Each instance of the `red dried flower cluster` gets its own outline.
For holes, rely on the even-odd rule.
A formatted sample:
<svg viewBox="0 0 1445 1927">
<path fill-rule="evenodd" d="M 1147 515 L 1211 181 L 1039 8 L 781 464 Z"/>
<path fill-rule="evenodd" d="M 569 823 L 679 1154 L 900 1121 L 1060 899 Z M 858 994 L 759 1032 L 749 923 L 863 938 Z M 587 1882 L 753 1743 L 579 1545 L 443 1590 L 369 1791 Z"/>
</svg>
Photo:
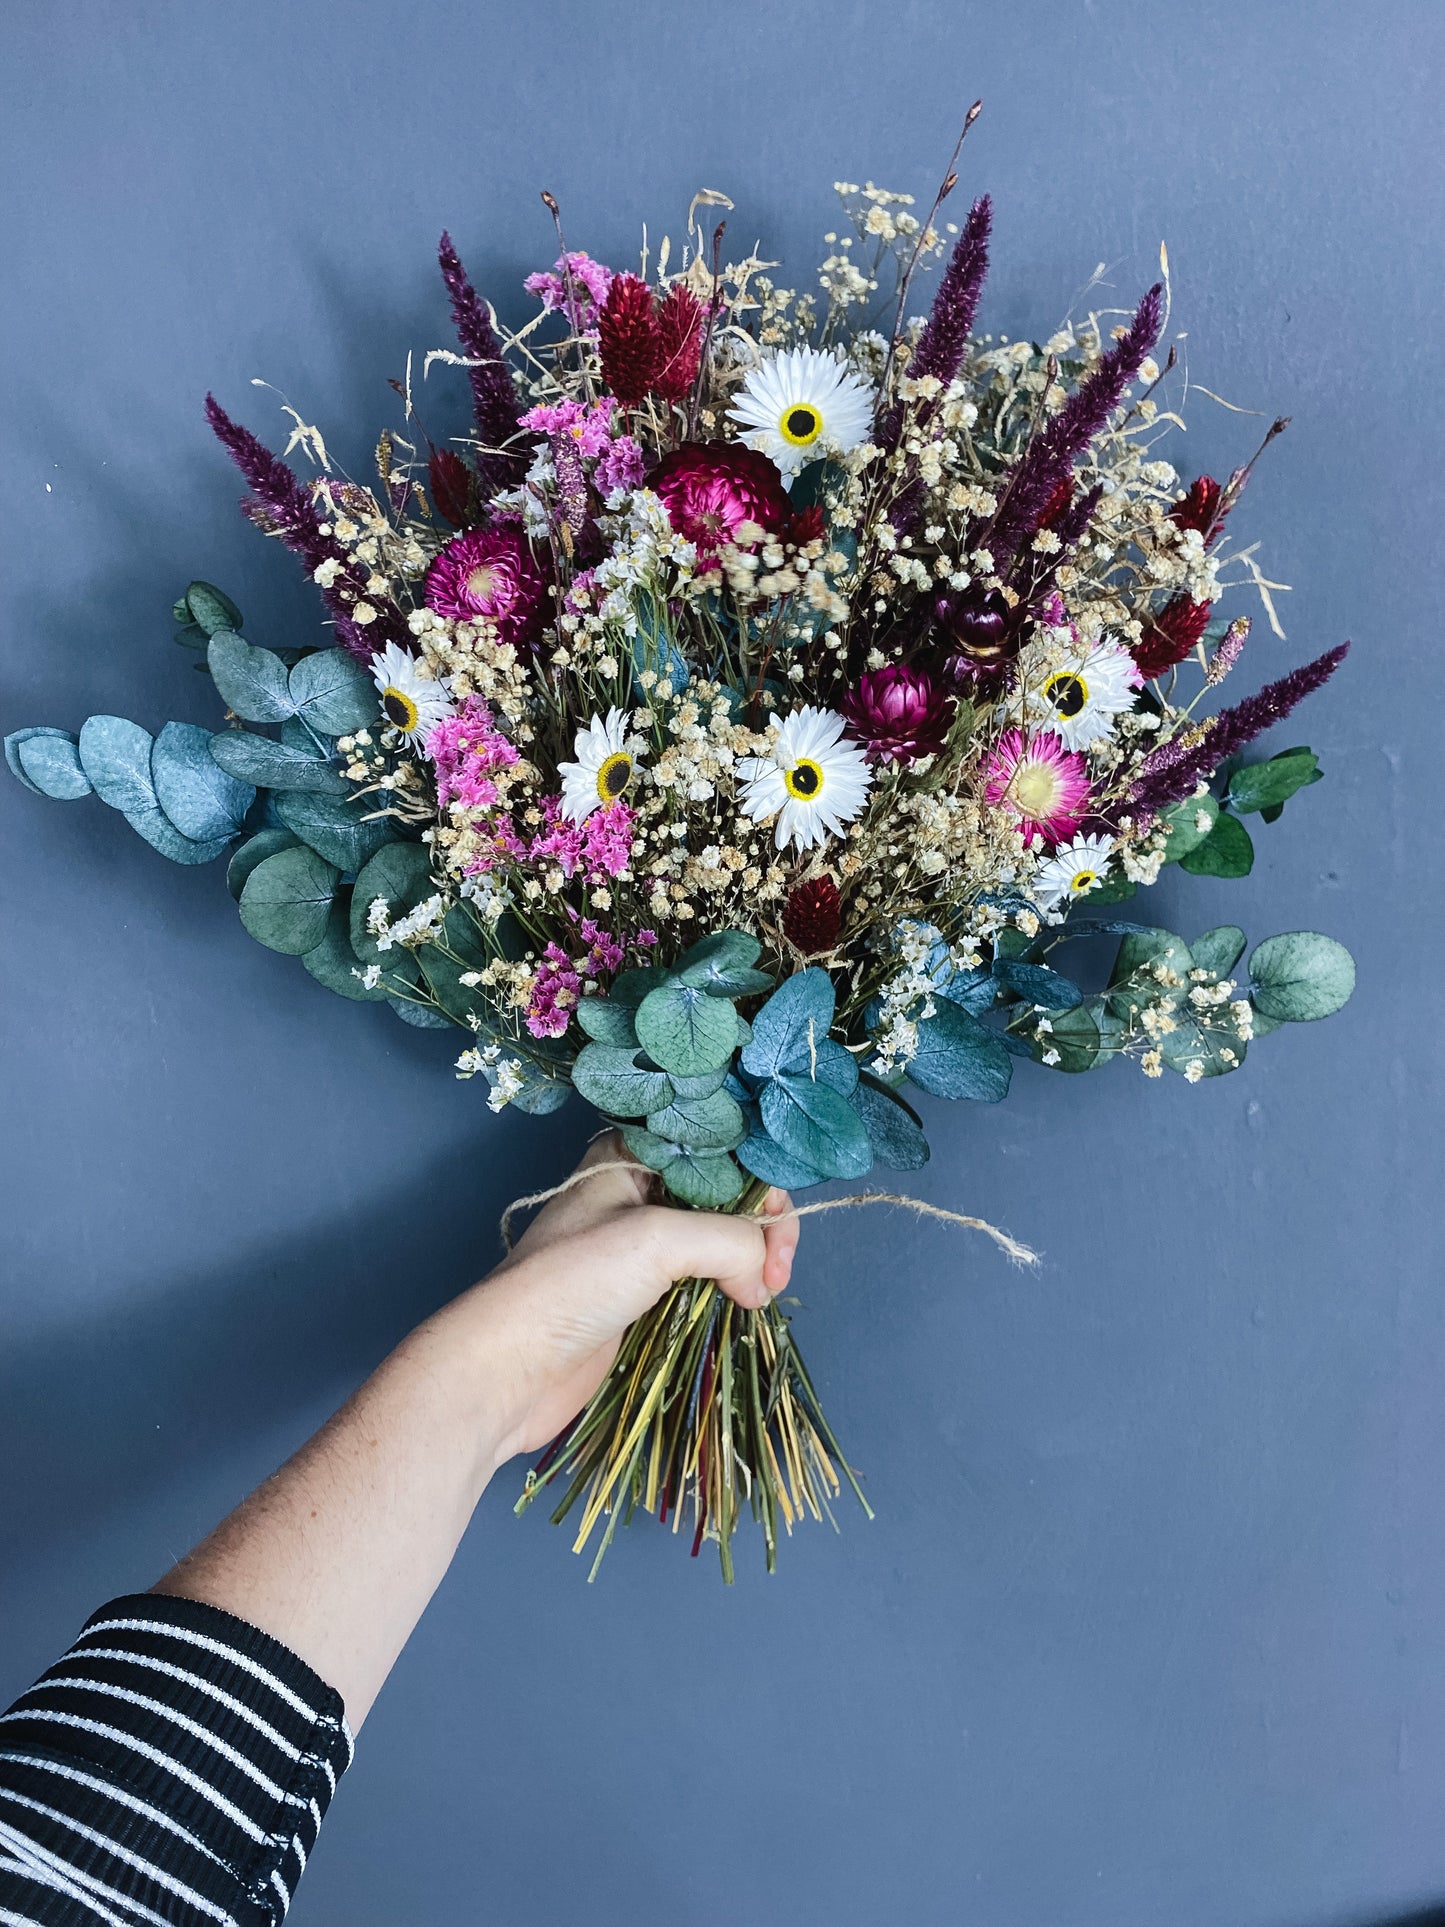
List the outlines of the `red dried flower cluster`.
<svg viewBox="0 0 1445 1927">
<path fill-rule="evenodd" d="M 668 402 L 682 401 L 690 394 L 699 369 L 704 312 L 692 293 L 675 283 L 659 303 L 647 284 L 633 274 L 614 276 L 598 322 L 599 343 L 605 382 L 624 409 L 636 408 L 651 393 Z"/>
<path fill-rule="evenodd" d="M 832 950 L 837 942 L 841 927 L 841 899 L 835 883 L 825 875 L 806 882 L 792 892 L 784 908 L 783 927 L 787 940 L 804 956 L 815 956 Z"/>
<path fill-rule="evenodd" d="M 1170 509 L 1169 518 L 1179 528 L 1209 535 L 1210 544 L 1222 530 L 1223 516 L 1219 517 L 1215 527 L 1222 490 L 1220 483 L 1208 475 L 1201 475 L 1194 482 L 1185 496 Z"/>
<path fill-rule="evenodd" d="M 1139 642 L 1133 646 L 1132 653 L 1142 675 L 1147 679 L 1156 678 L 1184 660 L 1199 644 L 1210 616 L 1212 603 L 1195 602 L 1186 596 L 1174 597 L 1155 617 Z"/>
</svg>

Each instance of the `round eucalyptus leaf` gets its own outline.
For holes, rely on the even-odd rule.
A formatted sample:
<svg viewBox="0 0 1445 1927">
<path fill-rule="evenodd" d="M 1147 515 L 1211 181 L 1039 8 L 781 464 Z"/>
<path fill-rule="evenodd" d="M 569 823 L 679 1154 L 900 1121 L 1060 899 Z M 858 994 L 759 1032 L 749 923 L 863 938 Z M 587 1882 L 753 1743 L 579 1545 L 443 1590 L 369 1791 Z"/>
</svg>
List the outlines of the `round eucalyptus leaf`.
<svg viewBox="0 0 1445 1927">
<path fill-rule="evenodd" d="M 244 884 L 239 902 L 241 919 L 249 934 L 268 947 L 285 954 L 302 955 L 316 948 L 324 939 L 339 877 L 337 869 L 307 847 L 300 846 L 271 855 L 257 864 Z"/>
<path fill-rule="evenodd" d="M 1211 971 L 1220 979 L 1229 976 L 1245 947 L 1246 939 L 1244 931 L 1240 927 L 1227 925 L 1214 928 L 1194 940 L 1190 946 L 1194 963 L 1197 967 Z"/>
<path fill-rule="evenodd" d="M 863 1122 L 876 1161 L 898 1170 L 919 1169 L 928 1162 L 930 1152 L 925 1134 L 901 1102 L 870 1084 L 860 1084 L 849 1101 Z"/>
<path fill-rule="evenodd" d="M 964 1098 L 984 1102 L 997 1102 L 1007 1095 L 1013 1070 L 1009 1054 L 996 1035 L 966 1011 L 946 1002 L 939 1002 L 934 1017 L 921 1019 L 918 1025 L 919 1048 L 908 1066 L 908 1076 L 915 1084 L 934 1095 L 952 1099 Z"/>
<path fill-rule="evenodd" d="M 171 721 L 164 726 L 151 749 L 151 775 L 158 804 L 178 831 L 193 841 L 235 837 L 255 798 L 255 788 L 223 771 L 209 752 L 213 733 L 199 726 Z"/>
<path fill-rule="evenodd" d="M 453 1027 L 450 1019 L 440 1011 L 429 1005 L 388 995 L 386 1000 L 392 1010 L 402 1021 L 415 1028 L 437 1030 L 447 1030 Z"/>
<path fill-rule="evenodd" d="M 33 779 L 27 775 L 19 757 L 19 750 L 22 744 L 28 741 L 45 737 L 62 739 L 75 745 L 78 740 L 73 733 L 56 727 L 43 725 L 25 727 L 6 735 L 3 746 L 6 763 L 14 777 L 26 788 L 37 794 L 45 794 Z"/>
<path fill-rule="evenodd" d="M 227 869 L 227 885 L 233 897 L 239 901 L 245 882 L 259 863 L 283 850 L 298 847 L 298 839 L 287 829 L 270 827 L 258 831 L 239 846 L 232 857 Z"/>
<path fill-rule="evenodd" d="M 692 1149 L 680 1146 L 678 1156 L 662 1169 L 663 1182 L 667 1190 L 687 1204 L 700 1209 L 721 1210 L 738 1198 L 746 1186 L 743 1174 L 732 1157 L 725 1152 Z"/>
<path fill-rule="evenodd" d="M 638 1008 L 635 1021 L 639 1042 L 663 1069 L 692 1077 L 720 1067 L 729 1061 L 737 1043 L 737 1017 L 730 1002 L 695 986 L 668 982 L 649 992 Z"/>
<path fill-rule="evenodd" d="M 849 1101 L 825 1085 L 800 1075 L 780 1073 L 765 1084 L 759 1097 L 765 1131 L 791 1155 L 821 1171 L 828 1177 L 847 1178 L 862 1176 L 871 1168 L 873 1156 L 867 1129 Z"/>
<path fill-rule="evenodd" d="M 636 1050 L 639 1046 L 634 1023 L 636 1006 L 618 1002 L 614 996 L 584 998 L 579 1002 L 575 1014 L 580 1027 L 589 1038 L 600 1043 Z"/>
<path fill-rule="evenodd" d="M 1248 874 L 1254 865 L 1254 847 L 1248 832 L 1239 818 L 1220 812 L 1210 834 L 1181 858 L 1181 869 L 1192 875 L 1209 875 L 1224 878 L 1237 878 Z"/>
<path fill-rule="evenodd" d="M 302 954 L 303 966 L 316 981 L 335 993 L 353 1001 L 384 1001 L 388 993 L 381 984 L 368 989 L 362 980 L 362 969 L 351 947 L 349 933 L 349 907 L 339 894 L 330 907 L 323 937 L 318 945 Z"/>
<path fill-rule="evenodd" d="M 375 853 L 396 835 L 387 818 L 364 819 L 368 803 L 306 791 L 287 791 L 276 798 L 276 814 L 300 839 L 345 873 L 358 873 Z"/>
<path fill-rule="evenodd" d="M 141 726 L 120 717 L 101 715 L 89 718 L 83 726 L 78 741 L 79 760 L 88 779 L 102 801 L 123 812 L 148 812 L 158 807 L 150 770 L 152 738 Z"/>
<path fill-rule="evenodd" d="M 237 633 L 225 628 L 211 632 L 206 657 L 216 687 L 230 710 L 248 722 L 279 722 L 292 715 L 297 707 L 289 691 L 287 669 L 280 656 L 271 651 L 249 645 Z"/>
<path fill-rule="evenodd" d="M 1267 939 L 1256 947 L 1249 960 L 1253 1004 L 1264 1016 L 1285 1022 L 1315 1021 L 1336 1013 L 1347 1001 L 1355 988 L 1355 965 L 1349 952 L 1333 938 L 1314 932 L 1293 932 Z"/>
<path fill-rule="evenodd" d="M 772 989 L 773 978 L 753 968 L 760 951 L 760 943 L 750 935 L 734 930 L 722 930 L 702 939 L 683 956 L 671 974 L 686 985 L 705 989 L 717 996 L 736 997 Z"/>
<path fill-rule="evenodd" d="M 226 729 L 215 734 L 210 738 L 211 754 L 221 768 L 239 780 L 275 791 L 302 790 L 344 797 L 349 794 L 348 786 L 339 771 L 323 758 L 247 731 Z"/>
<path fill-rule="evenodd" d="M 834 1014 L 835 993 L 827 971 L 812 966 L 786 979 L 753 1017 L 752 1036 L 743 1052 L 743 1065 L 756 1076 L 765 1077 L 807 1062 L 809 1050 L 828 1036 Z"/>
<path fill-rule="evenodd" d="M 650 1169 L 661 1172 L 682 1155 L 682 1147 L 670 1140 L 666 1140 L 639 1126 L 624 1124 L 621 1128 L 621 1135 L 625 1145 L 633 1157 Z"/>
<path fill-rule="evenodd" d="M 580 1052 L 572 1069 L 572 1081 L 581 1096 L 605 1114 L 625 1118 L 639 1118 L 657 1110 L 671 1100 L 673 1088 L 668 1076 L 660 1070 L 647 1068 L 638 1062 L 640 1054 L 636 1049 L 591 1042 Z"/>
<path fill-rule="evenodd" d="M 20 773 L 29 788 L 56 800 L 77 800 L 91 793 L 92 786 L 80 763 L 77 740 L 74 736 L 64 732 L 22 732 L 14 750 Z"/>
<path fill-rule="evenodd" d="M 740 1106 L 725 1091 L 719 1090 L 706 1097 L 674 1097 L 672 1102 L 647 1114 L 647 1128 L 657 1135 L 687 1147 L 723 1150 L 731 1150 L 747 1136 L 747 1126 Z"/>
<path fill-rule="evenodd" d="M 294 710 L 317 730 L 334 737 L 365 728 L 380 715 L 379 692 L 371 676 L 340 647 L 331 647 L 300 658 L 289 673 L 288 692 Z"/>
<path fill-rule="evenodd" d="M 209 637 L 222 630 L 239 631 L 243 624 L 241 610 L 225 593 L 211 584 L 198 580 L 189 585 L 184 597 L 175 605 L 172 613 L 177 622 L 192 621 Z"/>
<path fill-rule="evenodd" d="M 1168 827 L 1169 833 L 1166 845 L 1166 862 L 1178 862 L 1200 845 L 1212 832 L 1220 814 L 1220 805 L 1213 795 L 1188 798 L 1161 813 L 1160 823 Z M 1090 900 L 1097 900 L 1097 891 L 1090 891 Z"/>
<path fill-rule="evenodd" d="M 362 868 L 354 884 L 351 911 L 351 941 L 359 959 L 364 963 L 379 962 L 386 968 L 400 963 L 407 953 L 394 946 L 381 952 L 367 926 L 371 907 L 378 897 L 385 901 L 391 922 L 398 921 L 434 893 L 429 849 L 418 842 L 395 841 L 384 845 Z"/>
<path fill-rule="evenodd" d="M 799 1191 L 825 1182 L 824 1174 L 802 1160 L 793 1156 L 764 1132 L 753 1132 L 736 1150 L 737 1159 L 750 1174 L 768 1184 L 789 1191 Z"/>
<path fill-rule="evenodd" d="M 1167 930 L 1155 929 L 1124 936 L 1117 953 L 1109 987 L 1109 1009 L 1116 1015 L 1127 1019 L 1132 1008 L 1142 1009 L 1146 1004 L 1163 1002 L 1172 1006 L 1186 1001 L 1190 986 L 1187 975 L 1193 966 L 1192 953 L 1183 940 Z"/>
<path fill-rule="evenodd" d="M 1164 1062 L 1170 1069 L 1193 1078 L 1211 1078 L 1228 1074 L 1239 1068 L 1246 1054 L 1247 1042 L 1237 1034 L 1232 1024 L 1211 1025 L 1200 1021 L 1187 1009 L 1176 1013 L 1176 1027 L 1156 1040 Z"/>
</svg>

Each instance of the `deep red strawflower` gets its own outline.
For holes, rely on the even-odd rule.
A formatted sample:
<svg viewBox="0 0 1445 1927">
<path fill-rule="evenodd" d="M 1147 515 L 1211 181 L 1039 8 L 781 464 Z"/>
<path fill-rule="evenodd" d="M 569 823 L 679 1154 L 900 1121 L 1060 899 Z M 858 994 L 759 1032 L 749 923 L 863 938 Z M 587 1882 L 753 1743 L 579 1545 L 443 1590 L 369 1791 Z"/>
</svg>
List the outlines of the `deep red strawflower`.
<svg viewBox="0 0 1445 1927">
<path fill-rule="evenodd" d="M 1153 618 L 1140 641 L 1131 647 L 1137 667 L 1146 679 L 1154 679 L 1184 660 L 1198 646 L 1209 619 L 1212 603 L 1196 602 L 1185 596 L 1177 596 L 1165 605 Z"/>
<path fill-rule="evenodd" d="M 680 284 L 674 283 L 655 314 L 656 358 L 651 388 L 662 400 L 680 403 L 690 396 L 697 376 L 701 354 L 705 311 L 694 296 Z"/>
<path fill-rule="evenodd" d="M 646 479 L 646 486 L 661 498 L 674 531 L 695 544 L 700 573 L 716 563 L 722 546 L 735 542 L 737 529 L 745 522 L 754 522 L 770 534 L 780 533 L 792 524 L 793 512 L 778 469 L 767 457 L 739 442 L 685 443 L 662 458 Z"/>
<path fill-rule="evenodd" d="M 624 409 L 639 407 L 652 386 L 659 369 L 659 344 L 652 292 L 640 277 L 621 273 L 613 279 L 597 325 L 604 381 Z"/>
<path fill-rule="evenodd" d="M 818 955 L 832 950 L 837 942 L 841 927 L 841 899 L 835 883 L 828 876 L 820 876 L 800 885 L 788 898 L 783 915 L 783 927 L 786 938 L 804 956 Z"/>
<path fill-rule="evenodd" d="M 1210 530 L 1215 521 L 1222 492 L 1221 486 L 1213 477 L 1202 475 L 1196 479 L 1183 499 L 1175 503 L 1169 512 L 1169 519 L 1182 529 L 1198 531 L 1202 534 Z M 1223 517 L 1220 517 L 1209 538 L 1211 544 L 1222 529 Z"/>
<path fill-rule="evenodd" d="M 974 587 L 959 595 L 939 595 L 934 610 L 938 639 L 944 651 L 944 671 L 949 680 L 968 693 L 992 694 L 1005 688 L 1019 647 L 1021 631 L 1011 606 L 998 591 Z"/>
<path fill-rule="evenodd" d="M 839 707 L 852 725 L 854 734 L 866 744 L 869 761 L 909 761 L 940 752 L 952 721 L 953 698 L 921 668 L 890 664 L 861 676 L 859 684 L 844 697 Z"/>
<path fill-rule="evenodd" d="M 426 577 L 425 602 L 434 612 L 459 621 L 489 621 L 495 624 L 501 640 L 520 648 L 530 645 L 539 635 L 544 618 L 546 581 L 524 535 L 514 527 L 471 530 L 448 543 L 434 560 Z"/>
<path fill-rule="evenodd" d="M 822 539 L 826 529 L 826 516 L 820 504 L 808 504 L 794 515 L 786 532 L 786 540 L 801 548 L 813 541 Z"/>
<path fill-rule="evenodd" d="M 452 450 L 444 448 L 431 448 L 428 466 L 428 476 L 433 504 L 444 519 L 456 528 L 464 528 L 470 519 L 471 472 L 461 457 Z"/>
</svg>

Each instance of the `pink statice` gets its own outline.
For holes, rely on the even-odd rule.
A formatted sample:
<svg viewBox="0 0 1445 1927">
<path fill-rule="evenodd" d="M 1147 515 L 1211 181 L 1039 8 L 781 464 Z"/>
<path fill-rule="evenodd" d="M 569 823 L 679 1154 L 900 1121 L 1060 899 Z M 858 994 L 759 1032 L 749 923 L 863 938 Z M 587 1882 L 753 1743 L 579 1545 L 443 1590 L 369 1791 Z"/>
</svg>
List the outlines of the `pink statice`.
<svg viewBox="0 0 1445 1927">
<path fill-rule="evenodd" d="M 625 953 L 624 946 L 600 927 L 593 918 L 582 917 L 578 924 L 578 934 L 589 946 L 586 956 L 580 964 L 581 973 L 586 977 L 595 978 L 604 973 L 613 973 L 621 967 Z"/>
<path fill-rule="evenodd" d="M 619 490 L 630 492 L 641 486 L 645 473 L 646 463 L 642 448 L 632 436 L 624 435 L 613 440 L 602 454 L 594 474 L 595 484 L 604 498 Z"/>
<path fill-rule="evenodd" d="M 536 1038 L 557 1038 L 564 1035 L 580 995 L 581 979 L 570 958 L 556 943 L 548 943 L 532 985 L 525 1021 L 528 1031 Z"/>
<path fill-rule="evenodd" d="M 436 725 L 426 739 L 426 750 L 435 765 L 438 808 L 443 811 L 454 801 L 475 809 L 489 809 L 499 801 L 499 793 L 492 779 L 497 770 L 517 764 L 520 751 L 499 729 L 493 711 L 482 699 L 470 695 L 456 712 Z"/>
<path fill-rule="evenodd" d="M 574 293 L 581 311 L 577 319 L 585 326 L 595 324 L 595 314 L 605 303 L 614 276 L 611 270 L 582 251 L 570 252 L 559 258 L 552 272 L 537 272 L 525 278 L 525 290 L 541 301 L 544 311 L 566 311 L 568 299 L 566 277 L 569 272 Z"/>
<path fill-rule="evenodd" d="M 990 756 L 985 771 L 985 800 L 1012 815 L 1027 847 L 1040 838 L 1053 845 L 1072 836 L 1087 813 L 1090 791 L 1085 754 L 1068 751 L 1060 737 L 1050 730 L 1027 737 L 1016 728 L 1005 733 Z"/>
<path fill-rule="evenodd" d="M 631 853 L 631 835 L 636 814 L 619 799 L 593 812 L 582 826 L 583 856 L 590 880 L 597 881 L 603 876 L 618 877 L 629 868 Z"/>
<path fill-rule="evenodd" d="M 657 943 L 657 936 L 655 931 L 649 928 L 644 928 L 637 932 L 634 941 L 637 946 L 646 949 L 653 949 Z"/>
<path fill-rule="evenodd" d="M 610 448 L 613 410 L 611 400 L 603 399 L 588 407 L 574 400 L 565 399 L 558 402 L 536 406 L 521 417 L 521 426 L 554 439 L 565 438 L 574 443 L 581 455 L 592 458 L 603 454 Z"/>
<path fill-rule="evenodd" d="M 519 838 L 511 821 L 503 812 L 472 826 L 476 838 L 484 839 L 465 863 L 465 874 L 470 877 L 489 874 L 500 867 L 525 858 L 527 851 L 525 843 Z"/>
<path fill-rule="evenodd" d="M 583 827 L 562 816 L 560 796 L 546 796 L 542 801 L 544 826 L 542 832 L 532 839 L 527 849 L 527 857 L 534 862 L 550 859 L 556 862 L 565 877 L 570 878 L 582 864 L 584 842 Z"/>
</svg>

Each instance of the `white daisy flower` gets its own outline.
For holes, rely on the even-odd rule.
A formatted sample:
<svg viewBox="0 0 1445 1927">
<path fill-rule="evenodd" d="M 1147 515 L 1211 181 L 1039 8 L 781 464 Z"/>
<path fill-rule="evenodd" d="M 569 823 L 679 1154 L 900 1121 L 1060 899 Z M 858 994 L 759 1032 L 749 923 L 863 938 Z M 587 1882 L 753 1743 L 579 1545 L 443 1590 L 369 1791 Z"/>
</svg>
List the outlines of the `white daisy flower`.
<svg viewBox="0 0 1445 1927">
<path fill-rule="evenodd" d="M 1132 708 L 1142 678 L 1129 652 L 1106 640 L 1092 646 L 1077 665 L 1053 670 L 1032 694 L 1031 709 L 1057 734 L 1069 750 L 1081 750 L 1111 735 L 1115 716 Z"/>
<path fill-rule="evenodd" d="M 1086 894 L 1103 882 L 1114 842 L 1107 836 L 1095 834 L 1076 837 L 1069 843 L 1060 845 L 1038 868 L 1032 881 L 1032 895 L 1041 908 L 1051 910 Z"/>
<path fill-rule="evenodd" d="M 835 835 L 861 812 L 872 780 L 864 750 L 843 737 L 844 718 L 828 710 L 806 706 L 769 725 L 776 734 L 769 755 L 741 759 L 736 768 L 743 787 L 740 808 L 751 820 L 764 821 L 776 815 L 775 844 L 780 851 L 791 844 L 802 850 L 821 844 L 827 834 Z"/>
<path fill-rule="evenodd" d="M 562 815 L 579 824 L 600 808 L 618 800 L 629 787 L 635 771 L 635 758 L 624 746 L 627 720 L 623 711 L 613 706 L 604 719 L 597 715 L 576 735 L 574 749 L 577 761 L 558 764 L 562 784 Z"/>
<path fill-rule="evenodd" d="M 424 748 L 426 737 L 437 724 L 453 714 L 453 706 L 442 683 L 425 672 L 418 660 L 396 643 L 390 643 L 371 658 L 371 672 L 379 692 L 381 712 L 387 723 L 398 730 L 416 747 Z"/>
<path fill-rule="evenodd" d="M 743 441 L 773 460 L 785 477 L 825 454 L 846 454 L 866 440 L 872 424 L 874 393 L 836 355 L 802 347 L 772 356 L 749 374 L 728 416 L 740 426 Z"/>
</svg>

